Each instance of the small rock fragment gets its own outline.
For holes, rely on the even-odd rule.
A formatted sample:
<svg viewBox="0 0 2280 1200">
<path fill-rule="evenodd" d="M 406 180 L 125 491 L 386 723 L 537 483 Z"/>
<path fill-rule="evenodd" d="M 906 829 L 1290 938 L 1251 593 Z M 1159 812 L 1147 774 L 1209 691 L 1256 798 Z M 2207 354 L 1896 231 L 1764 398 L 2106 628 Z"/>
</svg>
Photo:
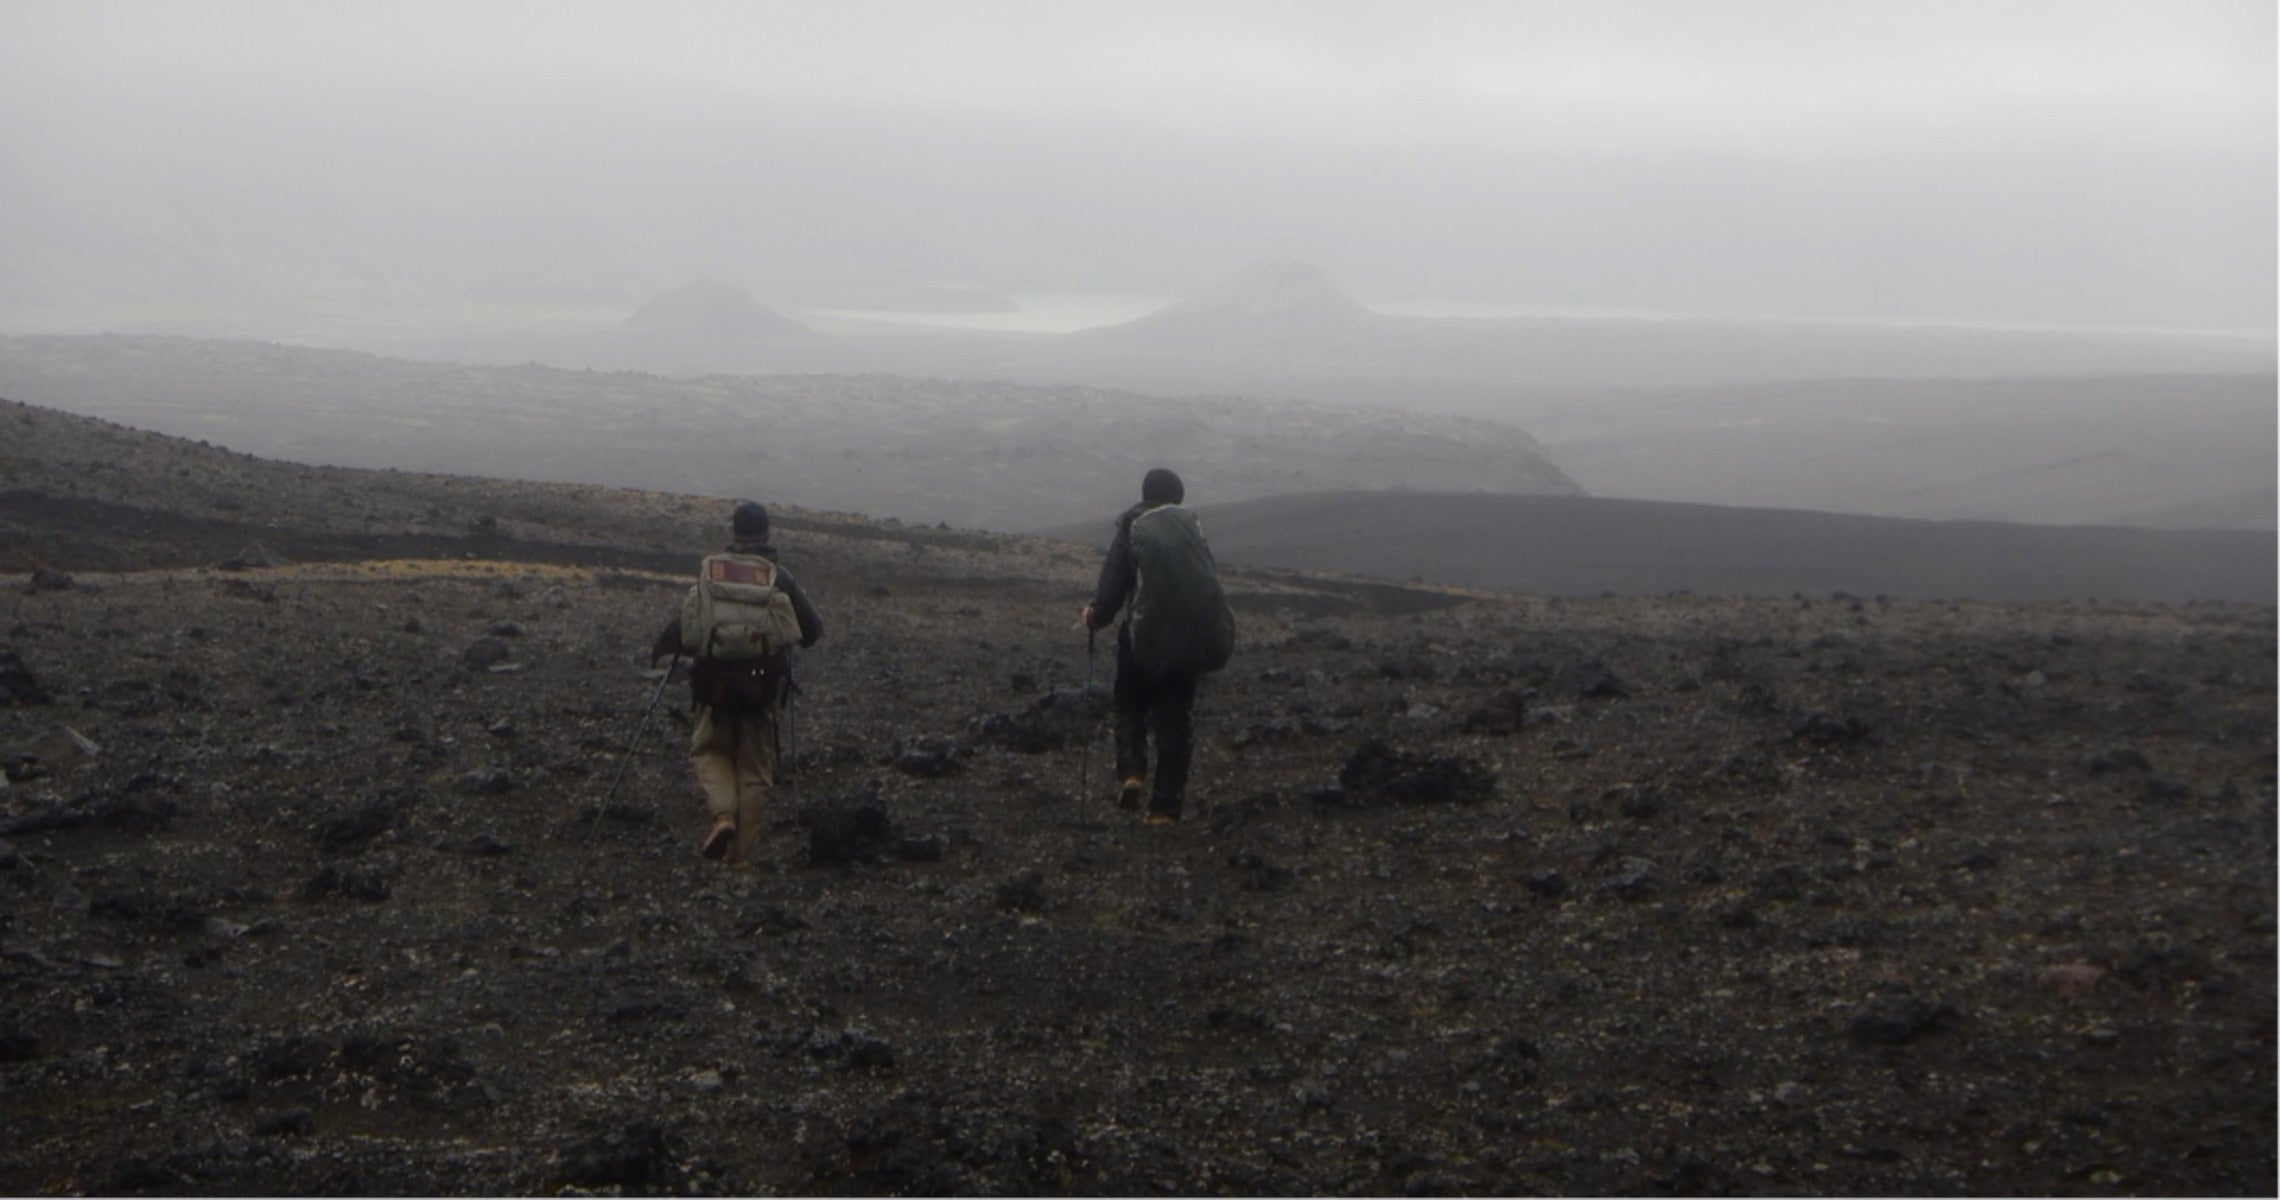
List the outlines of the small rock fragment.
<svg viewBox="0 0 2280 1200">
<path fill-rule="evenodd" d="M 462 662 L 471 669 L 484 670 L 507 662 L 512 656 L 512 652 L 506 641 L 496 636 L 487 635 L 476 639 L 466 647 L 462 654 Z"/>
</svg>

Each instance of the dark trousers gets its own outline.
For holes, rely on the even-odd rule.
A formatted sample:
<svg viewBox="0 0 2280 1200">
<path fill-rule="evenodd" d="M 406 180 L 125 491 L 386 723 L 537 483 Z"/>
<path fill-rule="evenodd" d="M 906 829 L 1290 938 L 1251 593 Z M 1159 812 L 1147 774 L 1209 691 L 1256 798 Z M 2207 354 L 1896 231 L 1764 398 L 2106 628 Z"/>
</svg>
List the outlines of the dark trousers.
<svg viewBox="0 0 2280 1200">
<path fill-rule="evenodd" d="M 1151 730 L 1155 736 L 1157 761 L 1151 788 L 1150 809 L 1176 818 L 1181 815 L 1184 791 L 1192 755 L 1192 709 L 1200 677 L 1193 675 L 1156 676 L 1134 660 L 1128 638 L 1119 635 L 1114 697 L 1116 713 L 1116 759 L 1119 778 L 1148 778 L 1148 737 Z"/>
</svg>

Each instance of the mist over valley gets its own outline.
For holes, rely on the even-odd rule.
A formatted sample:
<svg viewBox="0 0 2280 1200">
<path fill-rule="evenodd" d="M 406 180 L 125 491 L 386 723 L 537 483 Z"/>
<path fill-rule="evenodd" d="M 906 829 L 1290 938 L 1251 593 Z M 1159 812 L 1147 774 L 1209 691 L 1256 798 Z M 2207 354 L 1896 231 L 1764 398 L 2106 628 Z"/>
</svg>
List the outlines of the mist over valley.
<svg viewBox="0 0 2280 1200">
<path fill-rule="evenodd" d="M 2272 1195 L 2275 1162 L 2280 532 L 2280 124 L 2269 0 L 1432 0 L 549 1 L 7 0 L 0 11 L 0 971 L 0 1195 Z M 736 665 L 672 652 L 694 578 L 730 538 L 786 572 L 799 647 Z M 1160 632 L 1165 577 L 1235 626 L 1233 657 L 1195 680 L 1137 671 L 1121 634 Z M 1078 617 L 1126 548 L 1143 563 L 1117 633 Z M 1188 507 L 1110 540 L 1156 467 L 1178 472 Z M 1155 775 L 1133 776 L 1133 701 L 1157 691 Z M 702 689 L 732 674 L 772 698 L 746 711 Z"/>
</svg>

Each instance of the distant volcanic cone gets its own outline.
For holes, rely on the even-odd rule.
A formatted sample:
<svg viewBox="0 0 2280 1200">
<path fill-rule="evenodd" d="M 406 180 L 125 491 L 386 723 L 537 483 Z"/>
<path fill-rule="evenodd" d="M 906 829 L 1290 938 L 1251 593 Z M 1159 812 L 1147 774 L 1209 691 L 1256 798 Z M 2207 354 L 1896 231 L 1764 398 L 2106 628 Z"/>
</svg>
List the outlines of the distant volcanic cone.
<svg viewBox="0 0 2280 1200">
<path fill-rule="evenodd" d="M 716 280 L 698 280 L 666 292 L 645 304 L 622 323 L 626 334 L 657 340 L 724 345 L 794 336 L 812 332 L 805 326 L 766 307 L 742 289 Z"/>
<path fill-rule="evenodd" d="M 1373 327 L 1379 316 L 1349 298 L 1315 266 L 1284 260 L 1265 260 L 1251 265 L 1209 289 L 1142 318 L 1098 331 L 1105 335 L 1154 341 L 1206 342 L 1238 339 L 1287 341 L 1295 339 L 1348 337 Z"/>
</svg>

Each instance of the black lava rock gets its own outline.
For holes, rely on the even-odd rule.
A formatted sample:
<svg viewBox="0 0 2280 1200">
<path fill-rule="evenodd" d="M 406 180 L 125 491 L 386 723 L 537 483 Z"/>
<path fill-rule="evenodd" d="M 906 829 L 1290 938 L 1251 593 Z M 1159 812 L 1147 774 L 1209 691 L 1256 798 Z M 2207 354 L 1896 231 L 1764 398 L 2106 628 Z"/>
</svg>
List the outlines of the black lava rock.
<svg viewBox="0 0 2280 1200">
<path fill-rule="evenodd" d="M 1525 727 L 1532 692 L 1524 689 L 1503 692 L 1485 706 L 1467 713 L 1459 724 L 1464 733 L 1494 735 L 1516 733 Z"/>
<path fill-rule="evenodd" d="M 809 865 L 871 863 L 885 861 L 930 861 L 941 858 L 942 848 L 939 838 L 906 836 L 896 830 L 882 802 L 873 794 L 867 792 L 826 802 L 802 812 L 802 820 L 810 829 L 808 857 Z"/>
<path fill-rule="evenodd" d="M 488 635 L 476 639 L 466 647 L 461 656 L 463 664 L 472 670 L 485 670 L 492 666 L 508 662 L 512 657 L 512 652 L 506 641 L 499 637 Z"/>
<path fill-rule="evenodd" d="M 746 932 L 773 935 L 781 935 L 809 928 L 808 921 L 792 910 L 777 904 L 765 904 L 756 909 L 746 925 Z"/>
<path fill-rule="evenodd" d="M 1106 688 L 1096 684 L 1081 688 L 1060 688 L 1042 694 L 1020 714 L 992 714 L 974 720 L 970 731 L 975 740 L 1022 753 L 1040 753 L 1079 743 L 1095 734 L 1110 711 L 1110 697 Z"/>
<path fill-rule="evenodd" d="M 1617 699 L 1629 697 L 1632 693 L 1629 686 L 1613 673 L 1600 668 L 1593 668 L 1582 673 L 1576 684 L 1577 694 L 1584 699 Z"/>
<path fill-rule="evenodd" d="M 0 707 L 45 705 L 53 702 L 50 693 L 14 650 L 0 650 Z"/>
<path fill-rule="evenodd" d="M 372 796 L 355 801 L 320 823 L 317 838 L 320 845 L 329 849 L 343 849 L 371 839 L 387 831 L 394 822 L 400 802 L 393 796 Z"/>
<path fill-rule="evenodd" d="M 267 1040 L 254 1053 L 251 1065 L 256 1075 L 265 1081 L 313 1075 L 324 1069 L 332 1060 L 337 1048 L 329 1040 L 305 1035 L 288 1035 Z"/>
<path fill-rule="evenodd" d="M 678 1138 L 665 1126 L 653 1120 L 640 1119 L 578 1141 L 562 1151 L 559 1168 L 565 1183 L 582 1188 L 664 1189 L 671 1181 Z"/>
<path fill-rule="evenodd" d="M 1823 713 L 1812 713 L 1794 729 L 1791 736 L 1793 740 L 1824 746 L 1839 746 L 1857 744 L 1869 739 L 1874 731 L 1872 726 L 1858 717 Z"/>
<path fill-rule="evenodd" d="M 309 1135 L 314 1132 L 316 1125 L 314 1115 L 309 1109 L 296 1107 L 264 1115 L 254 1123 L 253 1131 L 256 1136 L 273 1137 Z"/>
<path fill-rule="evenodd" d="M 1011 912 L 1034 913 L 1042 911 L 1046 903 L 1041 873 L 1031 871 L 997 885 L 995 891 L 996 905 L 999 909 Z"/>
<path fill-rule="evenodd" d="M 0 1062 L 18 1063 L 31 1061 L 37 1058 L 40 1050 L 40 1040 L 37 1035 L 19 1028 L 0 1028 Z"/>
<path fill-rule="evenodd" d="M 1659 886 L 1659 871 L 1656 862 L 1642 857 L 1624 857 L 1618 860 L 1614 871 L 1600 886 L 1600 892 L 1627 900 L 1637 900 L 1653 893 Z"/>
<path fill-rule="evenodd" d="M 1955 1010 L 1945 1005 L 1936 1005 L 1909 994 L 1888 994 L 1873 998 L 1856 1010 L 1849 1025 L 1853 1040 L 1864 1045 L 1903 1045 L 1933 1031 L 1945 1020 L 1955 1015 Z"/>
<path fill-rule="evenodd" d="M 1435 756 L 1398 750 L 1380 739 L 1371 739 L 1359 746 L 1341 770 L 1338 783 L 1347 803 L 1382 801 L 1402 802 L 1475 801 L 1487 799 L 1494 793 L 1495 775 L 1471 760 L 1455 756 Z"/>
<path fill-rule="evenodd" d="M 1802 897 L 1811 878 L 1803 865 L 1784 862 L 1760 873 L 1753 884 L 1753 894 L 1762 900 L 1792 901 Z"/>
<path fill-rule="evenodd" d="M 973 752 L 971 745 L 960 740 L 926 735 L 912 735 L 896 742 L 890 753 L 889 761 L 894 768 L 906 774 L 924 778 L 937 778 L 963 771 Z"/>
<path fill-rule="evenodd" d="M 2114 748 L 2091 758 L 2086 765 L 2088 773 L 2095 775 L 2120 772 L 2148 772 L 2153 768 L 2143 752 L 2133 747 L 2124 746 Z"/>
<path fill-rule="evenodd" d="M 832 1062 L 847 1069 L 891 1067 L 895 1061 L 895 1051 L 891 1044 L 854 1029 L 848 1029 L 835 1032 L 816 1030 L 799 1039 L 798 1046 L 811 1057 Z"/>
<path fill-rule="evenodd" d="M 352 868 L 326 867 L 304 885 L 301 894 L 306 901 L 338 896 L 368 902 L 385 901 L 391 894 L 391 888 L 384 872 L 375 868 Z"/>
</svg>

